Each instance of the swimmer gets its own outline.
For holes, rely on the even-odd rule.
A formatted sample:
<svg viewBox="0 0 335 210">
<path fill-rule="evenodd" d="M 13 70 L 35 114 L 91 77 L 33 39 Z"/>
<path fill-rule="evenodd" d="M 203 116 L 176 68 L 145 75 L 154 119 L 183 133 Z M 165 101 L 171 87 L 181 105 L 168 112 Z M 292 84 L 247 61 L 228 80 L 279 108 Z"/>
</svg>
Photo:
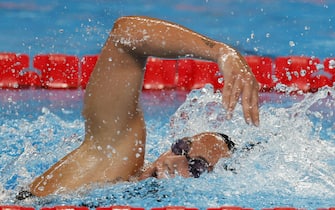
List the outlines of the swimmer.
<svg viewBox="0 0 335 210">
<path fill-rule="evenodd" d="M 142 87 L 145 64 L 148 56 L 152 56 L 168 58 L 176 58 L 187 55 L 192 55 L 192 57 L 217 62 L 220 70 L 224 75 L 223 104 L 228 114 L 227 118 L 231 118 L 237 101 L 241 97 L 244 116 L 246 122 L 257 126 L 259 122 L 258 101 L 258 84 L 243 57 L 233 48 L 223 43 L 215 41 L 174 23 L 147 17 L 130 16 L 118 18 L 102 50 L 85 92 L 83 114 L 85 121 L 85 136 L 82 144 L 33 181 L 30 185 L 30 194 L 37 196 L 46 196 L 52 194 L 67 193 L 92 184 L 114 183 L 121 180 L 127 181 L 136 179 L 140 180 L 150 177 L 162 178 L 175 176 L 176 174 L 187 177 L 197 177 L 204 171 L 211 171 L 220 158 L 229 157 L 233 148 L 233 144 L 226 135 L 212 132 L 201 133 L 191 137 L 186 137 L 175 142 L 169 151 L 160 156 L 152 165 L 144 169 L 144 159 L 146 139 L 146 129 L 142 111 L 139 102 L 139 98 Z"/>
</svg>

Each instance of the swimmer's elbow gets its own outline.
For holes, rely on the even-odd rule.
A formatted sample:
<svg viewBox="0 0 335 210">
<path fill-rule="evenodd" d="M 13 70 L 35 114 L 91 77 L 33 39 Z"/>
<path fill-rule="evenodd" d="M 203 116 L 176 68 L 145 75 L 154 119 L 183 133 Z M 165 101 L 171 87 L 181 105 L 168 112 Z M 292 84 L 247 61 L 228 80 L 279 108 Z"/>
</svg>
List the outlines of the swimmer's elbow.
<svg viewBox="0 0 335 210">
<path fill-rule="evenodd" d="M 120 17 L 115 21 L 112 29 L 110 33 L 109 43 L 110 42 L 114 42 L 115 44 L 115 46 L 119 46 L 120 47 L 129 45 L 129 43 L 133 43 L 131 41 L 132 38 L 133 40 L 133 33 L 131 29 L 131 26 L 135 25 L 129 20 L 129 17 Z"/>
<path fill-rule="evenodd" d="M 141 57 L 143 54 L 143 46 L 147 45 L 147 40 L 149 36 L 145 33 L 147 24 L 143 24 L 149 19 L 147 18 L 135 16 L 125 16 L 119 18 L 115 21 L 109 37 L 108 44 L 113 45 L 118 48 L 123 48 L 124 50 L 133 54 L 139 54 Z"/>
<path fill-rule="evenodd" d="M 123 16 L 118 18 L 117 18 L 115 22 L 114 23 L 114 27 L 116 26 L 120 27 L 121 26 L 133 25 L 137 22 L 145 22 L 151 19 L 153 19 L 148 17 L 142 16 Z"/>
<path fill-rule="evenodd" d="M 114 23 L 111 33 L 114 37 L 119 38 L 123 37 L 122 38 L 124 39 L 128 37 L 129 38 L 141 38 L 137 36 L 143 36 L 143 34 L 137 32 L 142 31 L 150 24 L 144 24 L 142 23 L 146 23 L 151 20 L 152 20 L 152 18 L 141 16 L 122 16 L 124 17 L 119 17 Z"/>
<path fill-rule="evenodd" d="M 133 21 L 137 19 L 136 18 L 135 16 L 122 16 L 124 17 L 119 17 L 114 23 L 112 30 L 113 35 L 114 34 L 118 34 L 122 32 L 124 33 L 130 26 L 134 26 L 135 25 Z"/>
<path fill-rule="evenodd" d="M 127 24 L 128 20 L 128 17 L 126 16 L 122 16 L 124 17 L 119 17 L 114 23 L 112 31 L 114 31 L 119 28 Z"/>
</svg>

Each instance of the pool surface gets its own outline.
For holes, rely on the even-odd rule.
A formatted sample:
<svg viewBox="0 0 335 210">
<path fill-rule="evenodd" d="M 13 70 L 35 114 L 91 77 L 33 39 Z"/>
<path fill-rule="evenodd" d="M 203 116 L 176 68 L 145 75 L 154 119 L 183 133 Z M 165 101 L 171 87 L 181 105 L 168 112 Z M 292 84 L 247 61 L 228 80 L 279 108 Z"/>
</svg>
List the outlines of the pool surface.
<svg viewBox="0 0 335 210">
<path fill-rule="evenodd" d="M 231 159 L 223 159 L 213 173 L 202 176 L 198 179 L 185 179 L 180 177 L 162 180 L 150 179 L 135 183 L 124 182 L 115 185 L 95 186 L 90 189 L 83 189 L 73 194 L 49 196 L 44 198 L 35 198 L 19 201 L 15 197 L 17 192 L 27 187 L 31 180 L 81 143 L 84 132 L 84 123 L 81 114 L 83 90 L 11 89 L 0 89 L 0 141 L 2 145 L 0 155 L 0 204 L 31 206 L 38 208 L 48 206 L 69 205 L 94 207 L 116 205 L 129 205 L 147 208 L 167 206 L 185 206 L 203 209 L 225 205 L 241 206 L 258 209 L 282 206 L 311 209 L 335 206 L 335 135 L 334 112 L 335 106 L 334 89 L 326 87 L 315 93 L 298 94 L 282 93 L 260 93 L 260 104 L 261 124 L 258 128 L 246 125 L 239 104 L 231 121 L 225 120 L 221 102 L 221 95 L 213 90 L 211 86 L 189 93 L 169 90 L 144 92 L 140 98 L 144 109 L 148 135 L 146 150 L 146 161 L 151 162 L 170 146 L 175 138 L 210 130 L 226 133 L 236 142 L 238 149 Z M 257 55 L 275 57 L 285 55 L 299 55 L 314 56 L 322 59 L 334 56 L 335 43 L 334 16 L 335 1 L 220 1 L 216 0 L 186 1 L 108 1 L 101 0 L 63 1 L 0 1 L 1 22 L 0 52 L 27 53 L 30 57 L 42 53 L 63 53 L 80 56 L 90 54 L 98 54 L 115 19 L 123 15 L 147 15 L 177 22 L 199 32 L 236 47 L 245 55 Z M 257 145 L 251 150 L 245 149 L 253 144 Z"/>
<path fill-rule="evenodd" d="M 172 91 L 145 91 L 141 98 L 148 127 L 148 140 L 146 155 L 147 161 L 153 161 L 157 156 L 170 147 L 173 139 L 186 135 L 192 135 L 201 131 L 213 130 L 227 133 L 237 143 L 238 149 L 233 158 L 222 161 L 213 173 L 205 175 L 197 179 L 185 179 L 180 177 L 162 180 L 150 179 L 136 183 L 123 183 L 83 190 L 74 194 L 19 201 L 15 199 L 16 192 L 26 186 L 33 178 L 74 148 L 80 144 L 83 133 L 83 120 L 80 115 L 82 91 L 37 90 L 1 91 L 1 120 L 1 141 L 4 146 L 1 153 L 1 203 L 33 206 L 37 208 L 62 204 L 93 207 L 119 204 L 137 206 L 147 208 L 171 205 L 179 205 L 204 209 L 208 207 L 217 207 L 223 205 L 231 205 L 249 207 L 260 209 L 265 207 L 288 206 L 311 209 L 333 205 L 335 182 L 333 175 L 335 170 L 334 119 L 333 111 L 335 106 L 334 91 L 328 88 L 313 94 L 302 95 L 273 94 L 261 93 L 261 110 L 262 122 L 259 128 L 245 125 L 240 106 L 236 110 L 233 120 L 229 121 L 224 119 L 220 102 L 222 97 L 209 86 L 199 90 L 192 91 L 185 99 L 185 93 Z M 251 144 L 259 144 L 250 151 L 244 149 Z"/>
<path fill-rule="evenodd" d="M 2 18 L 0 25 L 1 34 L 0 39 L 0 50 L 5 51 L 25 53 L 31 56 L 41 53 L 63 53 L 81 55 L 99 53 L 116 18 L 125 15 L 147 15 L 176 22 L 203 34 L 236 47 L 244 54 L 268 55 L 274 57 L 282 55 L 299 55 L 314 56 L 322 58 L 334 56 L 335 37 L 334 30 L 334 12 L 335 2 L 324 0 L 271 1 L 263 0 L 229 0 L 225 1 L 217 0 L 200 0 L 196 1 L 190 0 L 179 1 L 155 0 L 139 0 L 135 2 L 131 0 L 115 0 L 111 1 L 99 0 L 86 0 L 76 1 L 57 0 L 50 2 L 39 0 L 1 0 L 0 7 Z"/>
</svg>

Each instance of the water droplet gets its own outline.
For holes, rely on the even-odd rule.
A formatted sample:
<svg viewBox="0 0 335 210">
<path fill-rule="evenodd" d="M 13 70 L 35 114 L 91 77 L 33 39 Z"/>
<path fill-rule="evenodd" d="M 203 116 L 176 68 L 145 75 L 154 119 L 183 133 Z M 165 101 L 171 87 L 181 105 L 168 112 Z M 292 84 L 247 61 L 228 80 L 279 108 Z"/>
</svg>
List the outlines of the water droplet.
<svg viewBox="0 0 335 210">
<path fill-rule="evenodd" d="M 329 69 L 334 69 L 335 67 L 335 60 L 330 60 L 329 63 Z"/>
<path fill-rule="evenodd" d="M 294 47 L 296 45 L 294 41 L 289 41 L 289 45 L 290 47 Z"/>
<path fill-rule="evenodd" d="M 50 174 L 46 176 L 46 179 L 50 179 L 54 176 L 51 174 Z"/>
<path fill-rule="evenodd" d="M 320 71 L 324 70 L 324 65 L 322 64 L 316 64 L 316 67 L 318 71 Z"/>
<path fill-rule="evenodd" d="M 306 70 L 303 70 L 303 68 L 300 72 L 300 76 L 304 77 L 305 75 L 306 77 L 306 72 L 307 74 Z"/>
</svg>

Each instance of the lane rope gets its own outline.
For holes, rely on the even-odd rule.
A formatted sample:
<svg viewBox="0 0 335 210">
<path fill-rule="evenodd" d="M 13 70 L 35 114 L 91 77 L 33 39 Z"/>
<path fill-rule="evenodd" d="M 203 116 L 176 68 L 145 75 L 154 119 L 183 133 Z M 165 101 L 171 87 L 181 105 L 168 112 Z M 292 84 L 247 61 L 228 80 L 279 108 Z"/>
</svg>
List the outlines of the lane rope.
<svg viewBox="0 0 335 210">
<path fill-rule="evenodd" d="M 31 63 L 30 58 L 27 54 L 8 53 L 4 52 L 0 54 L 0 88 L 4 89 L 29 88 L 68 89 L 86 88 L 90 76 L 98 59 L 98 55 L 86 55 L 79 57 L 74 55 L 60 54 L 42 54 L 33 56 Z M 315 57 L 299 56 L 281 56 L 274 59 L 268 57 L 256 56 L 244 56 L 260 85 L 261 91 L 275 91 L 279 92 L 289 90 L 293 91 L 314 92 L 325 86 L 332 87 L 335 80 L 335 58 L 327 58 L 323 61 Z M 207 61 L 187 58 L 177 59 L 166 59 L 151 57 L 147 60 L 143 89 L 154 90 L 168 89 L 189 90 L 203 87 L 206 83 L 211 83 L 215 89 L 221 89 L 224 85 L 224 79 L 216 63 Z"/>
</svg>

